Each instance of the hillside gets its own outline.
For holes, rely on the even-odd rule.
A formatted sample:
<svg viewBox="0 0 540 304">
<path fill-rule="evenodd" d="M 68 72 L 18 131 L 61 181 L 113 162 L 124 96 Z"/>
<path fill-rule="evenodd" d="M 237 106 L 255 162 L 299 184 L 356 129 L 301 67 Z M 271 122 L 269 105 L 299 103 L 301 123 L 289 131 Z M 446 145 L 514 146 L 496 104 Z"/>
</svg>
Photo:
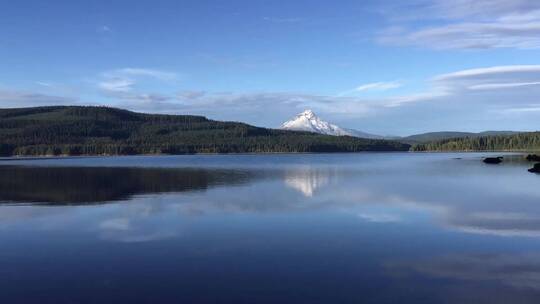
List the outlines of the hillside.
<svg viewBox="0 0 540 304">
<path fill-rule="evenodd" d="M 411 144 L 425 143 L 450 139 L 470 137 L 470 138 L 487 136 L 510 135 L 518 134 L 520 132 L 506 131 L 487 131 L 478 133 L 466 132 L 446 131 L 441 132 L 432 132 L 420 134 L 413 135 L 405 137 L 399 139 L 399 141 Z"/>
<path fill-rule="evenodd" d="M 540 150 L 540 132 L 528 132 L 509 135 L 502 135 L 480 136 L 449 139 L 414 145 L 411 149 L 413 151 L 535 151 Z"/>
<path fill-rule="evenodd" d="M 99 107 L 57 106 L 47 107 L 8 109 L 0 109 L 0 156 L 23 155 L 109 155 L 154 154 L 230 153 L 273 152 L 347 152 L 370 151 L 404 151 L 410 149 L 409 145 L 390 141 L 361 139 L 347 136 L 330 136 L 311 133 L 269 129 L 256 127 L 242 123 L 213 121 L 201 116 L 144 114 L 115 108 Z"/>
</svg>

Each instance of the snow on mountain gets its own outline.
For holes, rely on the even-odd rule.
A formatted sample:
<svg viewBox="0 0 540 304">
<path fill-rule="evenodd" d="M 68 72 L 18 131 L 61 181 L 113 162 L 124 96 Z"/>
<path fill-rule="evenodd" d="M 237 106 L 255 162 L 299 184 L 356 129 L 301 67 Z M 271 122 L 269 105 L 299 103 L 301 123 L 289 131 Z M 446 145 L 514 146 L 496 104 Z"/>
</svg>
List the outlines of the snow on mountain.
<svg viewBox="0 0 540 304">
<path fill-rule="evenodd" d="M 379 136 L 351 129 L 347 129 L 341 128 L 335 125 L 328 122 L 322 120 L 317 116 L 310 110 L 306 110 L 299 114 L 293 119 L 286 122 L 280 128 L 286 130 L 305 131 L 312 132 L 321 134 L 339 136 L 345 136 L 345 135 L 364 138 L 377 139 L 382 139 L 384 136 Z"/>
<path fill-rule="evenodd" d="M 282 129 L 291 130 L 301 131 L 305 131 L 323 134 L 330 135 L 351 135 L 346 131 L 337 126 L 324 121 L 319 118 L 310 110 L 307 110 L 297 115 L 293 120 L 285 122 L 281 127 Z"/>
</svg>

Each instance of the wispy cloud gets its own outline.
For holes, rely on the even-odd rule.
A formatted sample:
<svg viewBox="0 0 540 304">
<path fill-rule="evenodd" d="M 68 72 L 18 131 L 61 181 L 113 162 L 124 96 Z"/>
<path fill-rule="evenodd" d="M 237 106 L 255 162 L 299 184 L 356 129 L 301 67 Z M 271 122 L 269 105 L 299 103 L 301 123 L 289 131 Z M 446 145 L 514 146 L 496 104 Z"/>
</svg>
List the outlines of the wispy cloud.
<svg viewBox="0 0 540 304">
<path fill-rule="evenodd" d="M 187 99 L 187 100 L 191 100 L 198 99 L 206 95 L 207 93 L 206 91 L 196 90 L 188 90 L 186 91 L 182 91 L 177 94 L 177 98 L 180 100 Z"/>
<path fill-rule="evenodd" d="M 173 80 L 177 79 L 178 75 L 177 73 L 166 71 L 151 69 L 137 68 L 123 68 L 121 69 L 113 70 L 105 73 L 106 76 L 109 75 L 113 77 L 117 76 L 132 77 L 140 77 L 138 76 L 150 77 L 162 80 Z"/>
<path fill-rule="evenodd" d="M 402 83 L 397 81 L 393 81 L 391 82 L 378 82 L 365 84 L 361 85 L 354 89 L 354 91 L 358 92 L 369 91 L 373 90 L 374 91 L 385 91 L 394 89 L 402 87 Z"/>
<path fill-rule="evenodd" d="M 540 65 L 510 65 L 508 66 L 498 66 L 483 68 L 469 69 L 440 75 L 435 77 L 434 79 L 439 81 L 443 81 L 459 79 L 472 79 L 493 78 L 494 76 L 499 78 L 502 76 L 508 75 L 513 78 L 515 78 L 515 75 L 531 73 L 537 78 L 540 73 Z"/>
<path fill-rule="evenodd" d="M 520 82 L 522 83 L 516 82 L 518 83 L 493 83 L 485 84 L 473 85 L 469 87 L 469 89 L 474 90 L 490 90 L 497 89 L 516 88 L 523 87 L 536 86 L 540 85 L 540 82 Z"/>
<path fill-rule="evenodd" d="M 153 69 L 135 68 L 123 68 L 114 70 L 107 71 L 102 74 L 98 83 L 98 87 L 106 96 L 124 100 L 143 102 L 162 102 L 171 99 L 171 97 L 158 93 L 141 92 L 138 86 L 144 79 L 148 79 L 171 83 L 175 83 L 178 79 L 178 74 L 171 72 Z"/>
<path fill-rule="evenodd" d="M 433 87 L 428 91 L 417 93 L 405 95 L 394 96 L 387 98 L 380 103 L 383 107 L 390 108 L 399 107 L 404 105 L 417 103 L 424 102 L 433 102 L 438 100 L 444 97 L 448 97 L 450 94 L 445 87 L 442 86 L 438 87 Z"/>
<path fill-rule="evenodd" d="M 338 96 L 344 96 L 367 92 L 382 92 L 391 90 L 399 88 L 403 86 L 402 82 L 396 81 L 391 81 L 389 82 L 378 82 L 363 84 L 353 89 L 342 92 L 337 95 Z"/>
<path fill-rule="evenodd" d="M 407 15 L 408 13 L 413 16 L 414 23 L 398 23 L 382 32 L 378 39 L 383 44 L 408 45 L 440 49 L 478 49 L 501 48 L 535 49 L 540 47 L 540 2 L 534 1 L 510 0 L 464 0 L 452 1 L 433 0 L 429 1 L 420 1 L 418 5 L 414 7 L 414 11 L 401 7 L 401 13 Z M 419 23 L 418 20 L 424 21 Z"/>
<path fill-rule="evenodd" d="M 519 114 L 536 113 L 540 112 L 540 104 L 535 104 L 537 105 L 530 105 L 522 107 L 509 108 L 497 110 L 493 111 L 496 112 L 504 114 Z"/>
<path fill-rule="evenodd" d="M 511 66 L 498 66 L 485 68 L 469 69 L 441 75 L 434 77 L 434 81 L 439 87 L 443 87 L 447 90 L 485 90 L 510 89 L 531 86 L 535 86 L 540 84 L 540 65 L 515 65 Z"/>
<path fill-rule="evenodd" d="M 488 105 L 491 104 L 501 103 L 507 106 L 512 106 L 529 102 L 539 91 L 531 91 L 517 90 L 526 87 L 540 89 L 540 65 L 513 65 L 511 66 L 498 66 L 463 70 L 445 74 L 437 75 L 431 79 L 429 89 L 425 92 L 404 96 L 400 96 L 394 97 L 388 105 L 393 107 L 413 102 L 434 101 L 444 98 L 449 98 L 467 100 L 471 103 L 484 103 L 487 99 Z M 505 95 L 499 95 L 502 93 L 513 94 L 515 99 L 507 100 Z"/>
<path fill-rule="evenodd" d="M 54 85 L 51 83 L 47 82 L 37 81 L 36 84 L 40 86 L 47 87 L 51 87 Z"/>
<path fill-rule="evenodd" d="M 117 93 L 118 92 L 125 93 L 129 92 L 133 90 L 133 86 L 136 82 L 134 80 L 126 78 L 116 77 L 112 77 L 103 81 L 98 84 L 99 88 L 107 92 L 113 92 Z"/>
</svg>

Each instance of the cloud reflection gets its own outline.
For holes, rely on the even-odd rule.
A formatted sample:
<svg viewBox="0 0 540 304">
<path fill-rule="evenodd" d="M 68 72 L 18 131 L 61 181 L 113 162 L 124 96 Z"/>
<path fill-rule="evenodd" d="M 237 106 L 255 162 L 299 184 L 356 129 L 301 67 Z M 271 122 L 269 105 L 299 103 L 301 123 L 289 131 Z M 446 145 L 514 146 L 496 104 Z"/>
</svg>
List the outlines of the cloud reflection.
<svg viewBox="0 0 540 304">
<path fill-rule="evenodd" d="M 540 253 L 529 253 L 527 254 L 461 254 L 442 256 L 415 261 L 406 261 L 390 263 L 387 264 L 387 269 L 395 275 L 404 276 L 412 276 L 418 274 L 432 278 L 447 279 L 475 282 L 495 282 L 510 287 L 520 289 L 528 289 L 540 291 Z"/>
</svg>

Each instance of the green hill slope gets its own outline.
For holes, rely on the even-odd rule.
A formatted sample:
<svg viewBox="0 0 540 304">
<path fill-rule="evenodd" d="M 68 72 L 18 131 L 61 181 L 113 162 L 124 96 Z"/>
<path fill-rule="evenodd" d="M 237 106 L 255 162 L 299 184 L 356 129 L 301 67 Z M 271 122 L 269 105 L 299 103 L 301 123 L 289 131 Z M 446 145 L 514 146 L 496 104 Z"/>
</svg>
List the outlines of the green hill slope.
<svg viewBox="0 0 540 304">
<path fill-rule="evenodd" d="M 213 121 L 201 116 L 142 114 L 114 108 L 94 107 L 52 107 L 23 108 L 15 109 L 0 109 L 0 155 L 6 156 L 17 155 L 114 155 L 147 154 L 230 153 L 274 152 L 347 152 L 370 151 L 407 151 L 410 145 L 384 140 L 371 140 L 348 137 L 336 137 L 304 132 L 285 131 L 255 127 L 242 123 Z"/>
<path fill-rule="evenodd" d="M 412 144 L 425 143 L 450 139 L 470 137 L 496 136 L 501 135 L 512 135 L 517 134 L 520 132 L 506 131 L 487 131 L 479 133 L 466 132 L 446 131 L 441 132 L 432 132 L 420 134 L 413 135 L 401 138 L 399 140 L 406 143 Z"/>
<path fill-rule="evenodd" d="M 510 135 L 497 135 L 491 136 L 469 137 L 449 139 L 414 145 L 411 149 L 413 151 L 535 151 L 540 150 L 540 132 L 527 132 Z"/>
</svg>

